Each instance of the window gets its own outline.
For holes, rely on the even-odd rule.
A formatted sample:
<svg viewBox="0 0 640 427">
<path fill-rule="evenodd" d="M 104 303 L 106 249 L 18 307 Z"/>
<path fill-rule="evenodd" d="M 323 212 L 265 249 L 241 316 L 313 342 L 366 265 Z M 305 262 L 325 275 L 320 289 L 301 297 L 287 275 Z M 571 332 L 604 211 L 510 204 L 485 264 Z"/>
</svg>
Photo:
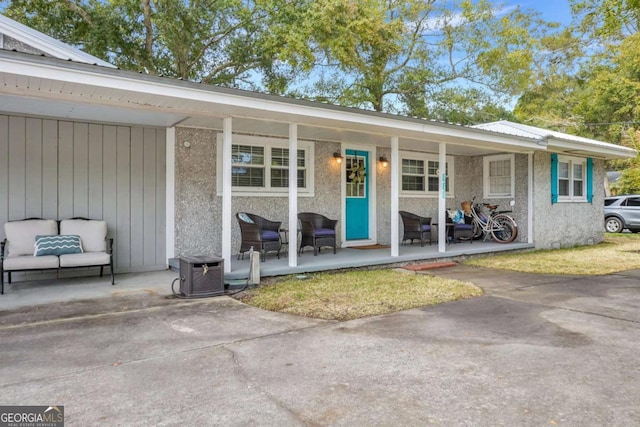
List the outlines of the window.
<svg viewBox="0 0 640 427">
<path fill-rule="evenodd" d="M 566 156 L 552 154 L 551 174 L 552 176 L 552 203 L 561 202 L 592 202 L 592 184 L 593 164 L 592 159 Z"/>
<path fill-rule="evenodd" d="M 514 197 L 515 167 L 514 154 L 504 155 L 488 156 L 484 157 L 483 178 L 484 176 L 484 194 L 486 198 Z"/>
<path fill-rule="evenodd" d="M 437 155 L 418 153 L 401 152 L 401 194 L 405 195 L 422 196 L 437 196 L 439 188 L 439 163 Z M 453 159 L 447 156 L 446 163 L 446 183 L 447 195 L 452 195 L 453 189 L 453 182 L 450 174 L 453 174 Z"/>
<path fill-rule="evenodd" d="M 633 207 L 640 207 L 640 198 L 634 197 L 629 197 L 623 204 L 624 206 Z"/>
<path fill-rule="evenodd" d="M 233 135 L 231 162 L 232 172 L 232 188 L 234 192 L 251 193 L 255 195 L 283 195 L 288 192 L 289 180 L 289 154 L 288 141 L 279 139 L 256 137 L 240 135 Z M 313 191 L 313 155 L 312 144 L 307 141 L 299 141 L 297 155 L 297 184 L 299 194 L 312 195 Z M 222 135 L 218 134 L 218 153 L 222 153 Z M 222 156 L 218 155 L 218 172 L 222 171 Z M 218 173 L 218 193 L 222 192 L 221 177 Z"/>
</svg>

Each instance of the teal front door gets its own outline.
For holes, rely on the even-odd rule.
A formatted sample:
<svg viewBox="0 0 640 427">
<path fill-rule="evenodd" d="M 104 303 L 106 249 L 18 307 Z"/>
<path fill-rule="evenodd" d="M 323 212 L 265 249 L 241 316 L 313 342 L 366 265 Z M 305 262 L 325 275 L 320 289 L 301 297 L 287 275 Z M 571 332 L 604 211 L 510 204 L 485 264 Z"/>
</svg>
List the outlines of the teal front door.
<svg viewBox="0 0 640 427">
<path fill-rule="evenodd" d="M 350 150 L 346 150 L 346 158 L 344 163 L 346 170 L 346 240 L 354 240 L 369 239 L 369 184 L 370 180 L 369 173 L 369 153 L 365 151 Z"/>
</svg>

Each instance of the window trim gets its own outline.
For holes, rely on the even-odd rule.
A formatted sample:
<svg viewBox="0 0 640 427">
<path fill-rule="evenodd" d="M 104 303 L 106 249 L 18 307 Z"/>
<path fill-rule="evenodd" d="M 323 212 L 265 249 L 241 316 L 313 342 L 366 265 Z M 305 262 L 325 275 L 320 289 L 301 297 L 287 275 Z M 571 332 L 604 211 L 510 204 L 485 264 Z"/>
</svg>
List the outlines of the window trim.
<svg viewBox="0 0 640 427">
<path fill-rule="evenodd" d="M 271 168 L 270 161 L 272 148 L 289 148 L 289 143 L 287 139 L 264 137 L 248 135 L 232 134 L 232 145 L 246 145 L 263 147 L 265 150 L 265 165 L 263 166 L 265 170 L 265 187 L 242 187 L 232 186 L 232 194 L 240 196 L 263 197 L 286 197 L 288 194 L 288 187 L 271 187 Z M 314 146 L 313 142 L 304 140 L 298 140 L 298 150 L 304 150 L 305 154 L 305 168 L 307 172 L 306 181 L 307 186 L 304 188 L 298 188 L 298 197 L 314 197 L 314 183 L 315 165 Z M 221 196 L 223 191 L 222 180 L 222 161 L 223 133 L 217 133 L 216 138 L 216 169 L 217 195 Z"/>
<path fill-rule="evenodd" d="M 588 159 L 583 157 L 579 157 L 562 155 L 558 155 L 556 167 L 558 170 L 556 174 L 556 187 L 558 192 L 557 201 L 559 203 L 584 203 L 589 202 L 588 197 L 589 180 L 588 179 Z M 560 195 L 560 182 L 559 167 L 560 163 L 568 163 L 569 167 L 569 177 L 568 181 L 569 195 Z M 582 165 L 582 196 L 574 196 L 573 193 L 574 187 L 573 166 L 578 163 Z"/>
<path fill-rule="evenodd" d="M 485 198 L 493 198 L 497 199 L 504 198 L 511 198 L 515 197 L 515 154 L 510 154 L 491 155 L 483 157 L 483 193 Z M 490 167 L 490 163 L 494 161 L 502 161 L 504 160 L 510 160 L 510 191 L 508 194 L 502 193 L 492 193 L 491 191 L 489 177 Z"/>
<path fill-rule="evenodd" d="M 428 180 L 429 176 L 428 171 L 428 162 L 431 161 L 439 162 L 439 155 L 437 154 L 413 152 L 411 151 L 399 151 L 399 168 L 398 172 L 399 176 L 398 184 L 400 197 L 427 198 L 439 197 L 439 190 L 433 191 L 428 191 Z M 424 168 L 425 172 L 424 176 L 425 180 L 425 191 L 405 190 L 402 189 L 402 161 L 405 160 L 421 160 L 425 162 Z M 446 162 L 448 170 L 449 188 L 446 194 L 446 198 L 453 198 L 455 193 L 454 186 L 455 169 L 454 158 L 453 156 L 446 156 Z"/>
</svg>

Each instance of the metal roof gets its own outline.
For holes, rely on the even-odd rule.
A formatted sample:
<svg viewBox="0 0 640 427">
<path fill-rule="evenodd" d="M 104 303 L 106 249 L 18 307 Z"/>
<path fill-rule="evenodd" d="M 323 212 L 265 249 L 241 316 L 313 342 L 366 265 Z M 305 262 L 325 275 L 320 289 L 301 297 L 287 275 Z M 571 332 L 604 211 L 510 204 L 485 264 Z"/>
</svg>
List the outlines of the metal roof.
<svg viewBox="0 0 640 427">
<path fill-rule="evenodd" d="M 104 67 L 117 68 L 109 63 L 38 31 L 0 14 L 0 33 L 7 35 L 25 44 L 35 48 L 47 54 L 60 59 L 99 65 Z"/>
<path fill-rule="evenodd" d="M 486 130 L 516 136 L 536 139 L 551 149 L 577 154 L 587 154 L 594 151 L 601 154 L 608 152 L 616 152 L 631 157 L 635 155 L 635 150 L 626 147 L 597 140 L 537 127 L 502 120 L 500 121 L 476 125 L 472 126 L 473 128 Z"/>
</svg>

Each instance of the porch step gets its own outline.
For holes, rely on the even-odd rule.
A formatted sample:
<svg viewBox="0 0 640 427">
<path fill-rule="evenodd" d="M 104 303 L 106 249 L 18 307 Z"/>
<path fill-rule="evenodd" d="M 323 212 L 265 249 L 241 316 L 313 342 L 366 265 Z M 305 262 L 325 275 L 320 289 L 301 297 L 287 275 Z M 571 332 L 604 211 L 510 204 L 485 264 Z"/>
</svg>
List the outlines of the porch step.
<svg viewBox="0 0 640 427">
<path fill-rule="evenodd" d="M 442 262 L 437 262 L 420 264 L 416 264 L 404 266 L 401 268 L 413 271 L 421 271 L 434 269 L 441 268 L 452 267 L 458 265 L 454 262 L 444 261 Z"/>
</svg>

